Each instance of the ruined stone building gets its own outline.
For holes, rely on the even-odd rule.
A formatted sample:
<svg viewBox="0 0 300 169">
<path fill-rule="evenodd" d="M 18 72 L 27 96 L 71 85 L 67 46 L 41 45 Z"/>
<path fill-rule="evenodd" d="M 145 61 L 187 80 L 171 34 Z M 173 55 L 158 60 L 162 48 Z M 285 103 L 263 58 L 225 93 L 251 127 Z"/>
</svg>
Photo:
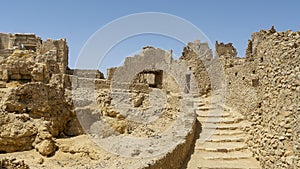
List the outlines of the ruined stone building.
<svg viewBox="0 0 300 169">
<path fill-rule="evenodd" d="M 236 49 L 231 42 L 227 44 L 216 42 L 216 57 L 207 44 L 199 41 L 191 42 L 183 49 L 182 56 L 177 60 L 172 59 L 172 52 L 152 47 L 144 47 L 140 54 L 126 58 L 122 66 L 107 69 L 106 79 L 99 70 L 89 70 L 69 69 L 68 64 L 68 46 L 65 39 L 55 40 L 48 39 L 44 41 L 33 34 L 0 34 L 0 168 L 94 168 L 143 168 L 151 169 L 200 168 L 300 168 L 300 129 L 299 125 L 300 109 L 300 32 L 287 31 L 279 32 L 272 28 L 254 33 L 249 41 L 245 58 L 238 58 Z"/>
</svg>

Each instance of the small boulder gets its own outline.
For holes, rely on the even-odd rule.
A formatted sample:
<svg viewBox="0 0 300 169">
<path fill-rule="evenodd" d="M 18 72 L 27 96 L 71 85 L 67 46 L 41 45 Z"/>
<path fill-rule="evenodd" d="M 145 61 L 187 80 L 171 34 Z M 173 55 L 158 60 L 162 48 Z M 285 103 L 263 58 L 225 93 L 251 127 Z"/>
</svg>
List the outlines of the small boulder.
<svg viewBox="0 0 300 169">
<path fill-rule="evenodd" d="M 37 144 L 35 148 L 36 148 L 41 155 L 46 156 L 52 155 L 57 149 L 57 147 L 54 141 L 49 139 L 45 139 L 47 140 L 44 140 L 38 144 Z"/>
</svg>

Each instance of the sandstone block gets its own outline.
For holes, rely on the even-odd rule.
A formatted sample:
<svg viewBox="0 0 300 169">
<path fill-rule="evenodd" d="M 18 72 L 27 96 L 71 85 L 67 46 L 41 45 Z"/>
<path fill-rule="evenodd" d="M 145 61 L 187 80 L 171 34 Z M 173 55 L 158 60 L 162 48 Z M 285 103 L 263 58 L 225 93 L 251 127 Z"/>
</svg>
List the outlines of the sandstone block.
<svg viewBox="0 0 300 169">
<path fill-rule="evenodd" d="M 43 140 L 42 142 L 35 146 L 35 147 L 41 155 L 46 156 L 52 155 L 57 149 L 57 147 L 54 141 L 49 139 L 45 139 L 47 140 Z"/>
</svg>

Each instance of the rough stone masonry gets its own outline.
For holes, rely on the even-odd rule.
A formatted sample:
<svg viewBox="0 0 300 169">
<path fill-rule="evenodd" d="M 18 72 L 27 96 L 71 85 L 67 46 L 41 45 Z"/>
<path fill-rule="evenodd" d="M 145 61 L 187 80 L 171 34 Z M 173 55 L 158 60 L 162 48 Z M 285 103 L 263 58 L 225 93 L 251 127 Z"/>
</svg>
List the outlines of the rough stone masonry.
<svg viewBox="0 0 300 169">
<path fill-rule="evenodd" d="M 137 75 L 130 87 L 130 101 L 134 109 L 145 109 L 149 107 L 149 91 L 166 91 L 169 103 L 158 123 L 148 125 L 144 125 L 128 120 L 114 108 L 112 96 L 110 92 L 111 81 L 117 68 L 108 69 L 108 77 L 105 79 L 102 73 L 96 70 L 72 70 L 68 68 L 68 47 L 65 39 L 55 40 L 48 39 L 44 41 L 32 34 L 0 34 L 0 154 L 8 155 L 14 152 L 22 152 L 27 153 L 34 149 L 43 157 L 38 163 L 26 165 L 22 162 L 15 162 L 15 159 L 4 159 L 0 161 L 0 167 L 39 168 L 44 162 L 46 167 L 48 157 L 54 157 L 62 152 L 70 154 L 79 159 L 89 160 L 91 162 L 103 159 L 103 163 L 94 165 L 95 168 L 114 166 L 113 168 L 131 167 L 137 162 L 108 154 L 103 155 L 95 153 L 96 149 L 92 151 L 75 150 L 61 143 L 60 139 L 75 140 L 81 138 L 88 131 L 92 131 L 98 119 L 106 120 L 107 130 L 102 131 L 103 137 L 123 135 L 130 135 L 146 137 L 159 137 L 159 131 L 166 130 L 176 119 L 177 115 L 180 111 L 177 104 L 181 97 L 173 78 L 158 70 L 145 70 Z M 213 58 L 212 53 L 207 44 L 197 41 L 189 43 L 184 49 L 178 63 L 185 63 L 193 73 L 200 96 L 208 95 L 212 90 L 226 86 L 226 104 L 244 115 L 251 125 L 244 130 L 249 135 L 246 140 L 248 147 L 259 161 L 262 168 L 300 168 L 300 73 L 300 32 L 287 31 L 278 33 L 273 26 L 270 30 L 262 30 L 253 34 L 246 51 L 246 58 L 237 58 L 237 51 L 231 43 L 227 44 L 216 42 L 217 57 Z M 193 143 L 196 125 L 192 125 L 185 139 L 186 140 L 168 153 L 150 162 L 146 160 L 140 160 L 136 168 L 158 168 L 167 167 L 171 163 L 173 168 L 179 168 L 188 157 L 188 153 Z M 86 92 L 87 82 L 94 83 L 96 92 L 87 95 L 96 95 L 96 103 L 81 95 Z M 172 61 L 171 53 L 150 47 L 145 47 L 141 53 L 160 53 Z M 225 79 L 219 78 L 210 79 L 209 72 L 217 77 L 219 70 L 214 69 L 215 64 L 219 64 L 218 59 L 225 74 Z M 73 167 L 79 165 L 69 160 L 63 166 Z M 72 92 L 73 88 L 78 88 L 75 100 L 72 100 Z M 212 86 L 211 80 L 216 81 L 217 86 Z M 52 164 L 61 168 L 62 164 Z M 79 121 L 86 121 L 82 126 Z M 139 152 L 137 151 L 133 156 L 138 156 Z M 80 153 L 80 157 L 75 155 Z"/>
</svg>

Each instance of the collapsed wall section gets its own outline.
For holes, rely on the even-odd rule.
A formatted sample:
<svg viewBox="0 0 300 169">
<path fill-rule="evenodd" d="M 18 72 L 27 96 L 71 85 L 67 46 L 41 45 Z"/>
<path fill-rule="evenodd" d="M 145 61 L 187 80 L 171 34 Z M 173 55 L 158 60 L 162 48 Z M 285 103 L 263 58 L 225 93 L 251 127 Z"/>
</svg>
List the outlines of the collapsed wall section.
<svg viewBox="0 0 300 169">
<path fill-rule="evenodd" d="M 55 40 L 50 40 L 42 41 L 40 37 L 37 37 L 33 34 L 0 34 L 0 80 L 7 82 L 16 80 L 17 81 L 31 81 L 48 82 L 53 74 L 65 74 L 68 66 L 68 47 L 65 39 Z"/>
<path fill-rule="evenodd" d="M 189 71 L 193 72 L 193 74 L 197 83 L 198 90 L 200 95 L 207 93 L 211 90 L 211 83 L 208 74 L 207 69 L 209 64 L 212 59 L 212 52 L 207 43 L 201 43 L 198 39 L 197 41 L 188 43 L 188 44 L 183 50 L 182 55 L 179 60 L 185 60 L 189 70 Z"/>
</svg>

